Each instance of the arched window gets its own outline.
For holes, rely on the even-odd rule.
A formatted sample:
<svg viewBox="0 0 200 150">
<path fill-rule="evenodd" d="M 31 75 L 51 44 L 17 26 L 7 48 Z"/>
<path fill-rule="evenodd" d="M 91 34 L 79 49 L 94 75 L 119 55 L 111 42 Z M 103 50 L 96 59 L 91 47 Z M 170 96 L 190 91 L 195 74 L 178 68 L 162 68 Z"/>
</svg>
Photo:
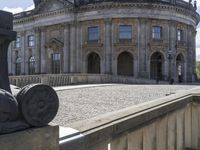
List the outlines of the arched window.
<svg viewBox="0 0 200 150">
<path fill-rule="evenodd" d="M 53 54 L 52 54 L 51 58 L 52 56 L 51 60 L 52 58 L 51 62 L 52 60 L 52 73 L 55 74 L 60 74 L 61 68 L 61 54 L 59 53 L 55 53 Z"/>
<path fill-rule="evenodd" d="M 21 57 L 17 57 L 16 59 L 16 63 L 15 70 L 16 75 L 20 75 L 21 73 Z"/>
<path fill-rule="evenodd" d="M 29 67 L 28 65 L 29 69 L 29 74 L 31 75 L 35 74 L 35 57 L 33 56 L 32 55 L 29 59 L 29 65 L 28 63 Z"/>
</svg>

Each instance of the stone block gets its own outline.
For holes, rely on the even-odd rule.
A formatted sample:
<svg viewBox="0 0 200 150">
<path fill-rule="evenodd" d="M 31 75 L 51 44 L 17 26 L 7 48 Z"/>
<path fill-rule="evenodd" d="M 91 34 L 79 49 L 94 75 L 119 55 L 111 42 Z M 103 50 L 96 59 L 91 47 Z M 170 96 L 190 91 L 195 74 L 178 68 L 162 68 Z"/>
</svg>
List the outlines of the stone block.
<svg viewBox="0 0 200 150">
<path fill-rule="evenodd" d="M 59 130 L 58 126 L 53 127 L 49 126 L 41 128 L 37 128 L 29 129 L 24 131 L 12 133 L 10 134 L 0 135 L 0 149 L 3 150 L 59 150 Z"/>
</svg>

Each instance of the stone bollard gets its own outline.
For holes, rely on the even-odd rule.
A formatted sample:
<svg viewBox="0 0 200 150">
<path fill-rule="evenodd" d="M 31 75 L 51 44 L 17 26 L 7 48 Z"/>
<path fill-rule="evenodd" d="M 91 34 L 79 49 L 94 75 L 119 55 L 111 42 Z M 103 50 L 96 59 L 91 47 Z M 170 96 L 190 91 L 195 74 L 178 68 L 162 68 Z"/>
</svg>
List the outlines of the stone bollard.
<svg viewBox="0 0 200 150">
<path fill-rule="evenodd" d="M 11 94 L 10 85 L 9 83 L 8 72 L 7 53 L 10 42 L 16 38 L 16 32 L 12 31 L 13 27 L 13 16 L 11 13 L 0 11 L 0 67 L 0 130 L 0 150 L 20 150 L 24 149 L 35 150 L 42 150 L 46 149 L 51 150 L 58 150 L 58 134 L 59 132 L 57 127 L 47 127 L 48 123 L 52 121 L 56 115 L 58 110 L 59 104 L 59 100 L 57 95 L 55 91 L 50 86 L 42 84 L 36 84 L 28 85 L 21 89 L 15 96 Z M 14 133 L 17 131 L 22 131 L 20 132 Z"/>
</svg>

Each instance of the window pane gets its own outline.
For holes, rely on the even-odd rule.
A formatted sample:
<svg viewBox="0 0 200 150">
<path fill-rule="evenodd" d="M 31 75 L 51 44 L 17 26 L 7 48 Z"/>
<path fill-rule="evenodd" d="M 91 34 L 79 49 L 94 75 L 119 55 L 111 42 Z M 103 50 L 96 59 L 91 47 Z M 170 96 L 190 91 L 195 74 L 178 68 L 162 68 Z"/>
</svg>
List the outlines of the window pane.
<svg viewBox="0 0 200 150">
<path fill-rule="evenodd" d="M 88 30 L 88 41 L 98 41 L 99 39 L 99 31 L 98 27 L 89 27 Z"/>
<path fill-rule="evenodd" d="M 132 26 L 130 25 L 120 25 L 119 32 L 119 39 L 131 40 L 132 38 Z"/>
<path fill-rule="evenodd" d="M 183 36 L 183 31 L 179 29 L 177 31 L 177 40 L 180 41 L 182 40 Z"/>
<path fill-rule="evenodd" d="M 158 26 L 154 26 L 153 28 L 152 26 L 152 38 L 155 39 L 161 39 L 162 28 Z"/>
<path fill-rule="evenodd" d="M 19 37 L 17 37 L 15 43 L 15 48 L 20 48 L 21 46 L 21 38 Z"/>
<path fill-rule="evenodd" d="M 35 45 L 35 42 L 34 35 L 29 35 L 28 38 L 28 46 L 31 47 Z"/>
</svg>

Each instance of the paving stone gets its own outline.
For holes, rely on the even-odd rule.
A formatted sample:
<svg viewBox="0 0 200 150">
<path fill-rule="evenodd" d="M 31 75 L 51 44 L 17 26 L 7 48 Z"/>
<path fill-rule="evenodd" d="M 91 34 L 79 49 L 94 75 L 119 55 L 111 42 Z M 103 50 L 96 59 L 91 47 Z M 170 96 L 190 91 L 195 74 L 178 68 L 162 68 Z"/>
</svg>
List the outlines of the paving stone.
<svg viewBox="0 0 200 150">
<path fill-rule="evenodd" d="M 177 93 L 178 91 L 182 91 L 188 89 L 195 88 L 195 85 L 130 85 L 116 84 L 114 85 L 110 85 L 90 87 L 77 88 L 68 89 L 60 91 L 57 91 L 58 95 L 60 99 L 60 106 L 59 111 L 56 117 L 52 122 L 52 124 L 56 124 L 64 126 L 70 126 L 71 123 L 82 120 L 87 119 L 103 114 L 121 109 L 127 107 L 154 100 L 165 96 L 170 93 Z"/>
</svg>

